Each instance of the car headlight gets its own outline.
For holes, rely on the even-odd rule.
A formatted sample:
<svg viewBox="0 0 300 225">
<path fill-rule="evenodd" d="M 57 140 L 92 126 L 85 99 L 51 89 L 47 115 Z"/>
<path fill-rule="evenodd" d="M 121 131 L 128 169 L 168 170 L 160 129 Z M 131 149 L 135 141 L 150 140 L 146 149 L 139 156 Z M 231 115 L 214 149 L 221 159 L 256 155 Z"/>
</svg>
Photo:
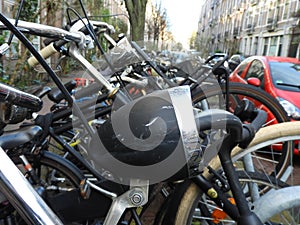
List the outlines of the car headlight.
<svg viewBox="0 0 300 225">
<path fill-rule="evenodd" d="M 282 98 L 277 98 L 287 113 L 289 117 L 290 117 L 295 120 L 300 120 L 300 109 L 290 102 Z"/>
</svg>

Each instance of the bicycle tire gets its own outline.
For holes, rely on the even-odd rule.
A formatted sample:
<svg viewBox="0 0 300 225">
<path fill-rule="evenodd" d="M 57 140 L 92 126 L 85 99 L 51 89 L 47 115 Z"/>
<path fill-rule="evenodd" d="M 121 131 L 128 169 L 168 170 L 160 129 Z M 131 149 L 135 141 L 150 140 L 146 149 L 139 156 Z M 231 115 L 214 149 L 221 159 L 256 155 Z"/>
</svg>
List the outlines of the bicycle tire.
<svg viewBox="0 0 300 225">
<path fill-rule="evenodd" d="M 300 196 L 296 194 L 300 192 L 300 186 L 290 186 L 285 188 L 284 188 L 271 192 L 269 192 L 254 203 L 252 207 L 253 211 L 261 220 L 263 222 L 267 225 L 281 224 L 286 225 L 296 225 L 300 224 Z"/>
<path fill-rule="evenodd" d="M 200 212 L 196 208 L 203 193 L 196 184 L 191 181 L 187 181 L 182 183 L 178 189 L 176 189 L 172 196 L 174 196 L 170 203 L 171 206 L 167 212 L 164 218 L 163 224 L 184 225 L 198 224 L 196 223 L 192 223 L 193 216 L 195 212 Z M 256 172 L 249 172 L 245 173 L 245 171 L 238 172 L 239 178 L 241 182 L 252 182 L 265 185 L 267 184 L 274 188 L 283 188 L 289 186 L 281 181 L 273 177 L 271 179 L 263 174 Z M 202 224 L 217 224 L 215 223 L 211 223 L 213 219 L 211 218 L 203 218 Z M 226 221 L 228 222 L 228 218 Z"/>
<path fill-rule="evenodd" d="M 255 100 L 255 105 L 261 104 L 260 108 L 266 110 L 268 114 L 268 118 L 273 118 L 273 121 L 267 125 L 276 124 L 289 121 L 289 119 L 285 111 L 278 101 L 270 95 L 264 91 L 259 88 L 250 85 L 239 83 L 229 83 L 229 95 L 232 96 L 238 95 L 238 99 L 244 97 L 252 101 Z M 285 147 L 280 150 L 276 151 L 271 151 L 270 156 L 263 155 L 258 157 L 265 157 L 269 158 L 274 159 L 278 158 L 276 162 L 274 160 L 274 171 L 273 171 L 277 178 L 280 178 L 288 166 L 289 165 L 289 161 L 293 147 L 292 143 L 288 142 Z M 216 100 L 208 100 L 217 96 L 224 95 L 226 91 L 225 85 L 218 86 L 214 84 L 213 86 L 205 87 L 200 88 L 193 92 L 192 95 L 193 103 L 196 104 L 203 100 L 207 100 L 209 103 Z M 252 157 L 257 157 L 252 152 Z M 260 159 L 263 160 L 263 158 Z"/>
<path fill-rule="evenodd" d="M 242 149 L 238 147 L 235 148 L 232 153 L 233 161 L 235 161 L 250 152 L 256 151 L 258 149 L 265 146 L 274 144 L 275 143 L 283 141 L 292 141 L 300 139 L 300 122 L 286 122 L 277 124 L 270 126 L 264 127 L 259 130 L 255 137 L 249 145 L 247 149 Z M 183 201 L 185 201 L 186 207 L 185 205 L 187 211 L 193 208 L 197 202 L 196 200 L 194 202 L 190 199 L 196 199 L 197 197 L 197 191 L 199 191 L 198 186 L 194 185 L 186 189 L 186 192 L 182 191 L 184 194 L 181 194 Z M 210 162 L 210 166 L 215 170 L 221 168 L 220 160 L 216 157 Z M 173 217 L 184 218 L 188 218 L 184 210 L 180 210 L 177 215 L 172 215 Z M 204 174 L 205 177 L 209 177 L 208 171 L 205 171 Z M 293 185 L 293 183 L 289 183 L 289 185 Z M 180 204 L 180 201 L 175 204 Z M 180 196 L 180 194 L 176 193 Z M 179 222 L 176 224 L 180 224 Z M 265 190 L 262 191 L 265 192 Z"/>
<path fill-rule="evenodd" d="M 40 156 L 30 155 L 26 155 L 27 160 L 35 167 L 35 164 L 37 164 L 37 167 L 43 165 L 51 167 L 56 169 L 65 175 L 71 181 L 74 186 L 79 187 L 79 183 L 85 178 L 82 172 L 74 165 L 70 162 L 59 156 L 51 152 L 45 151 L 43 152 L 42 152 Z M 18 164 L 23 163 L 22 162 L 18 156 L 16 156 L 12 158 L 12 159 L 15 164 Z"/>
<path fill-rule="evenodd" d="M 30 154 L 26 155 L 26 158 L 31 165 L 33 170 L 36 174 L 41 180 L 41 184 L 32 184 L 35 188 L 43 197 L 48 202 L 49 198 L 60 194 L 65 191 L 69 192 L 74 191 L 80 195 L 79 190 L 80 181 L 84 180 L 85 178 L 81 171 L 72 164 L 61 157 L 50 152 L 44 151 L 39 156 Z M 6 220 L 6 219 L 11 220 L 12 224 L 21 225 L 25 222 L 16 214 L 14 210 L 10 204 L 3 204 L 0 209 L 1 215 L 1 219 Z M 10 156 L 12 160 L 19 168 L 22 173 L 31 181 L 31 177 L 27 175 L 27 173 L 24 169 L 23 163 L 19 156 L 20 155 L 14 155 Z"/>
<path fill-rule="evenodd" d="M 234 148 L 231 155 L 234 162 L 239 159 L 243 157 L 246 153 L 254 152 L 263 147 L 285 141 L 288 142 L 292 142 L 300 139 L 300 121 L 295 121 L 291 122 L 286 122 L 278 124 L 274 124 L 274 125 L 261 128 L 256 134 L 254 138 L 247 148 L 243 149 L 238 147 Z M 219 160 L 216 156 L 210 163 L 210 167 L 215 170 L 219 169 L 222 166 Z M 286 159 L 286 166 L 288 167 L 292 161 L 292 157 Z M 204 171 L 204 177 L 208 177 L 209 175 L 207 170 Z"/>
</svg>

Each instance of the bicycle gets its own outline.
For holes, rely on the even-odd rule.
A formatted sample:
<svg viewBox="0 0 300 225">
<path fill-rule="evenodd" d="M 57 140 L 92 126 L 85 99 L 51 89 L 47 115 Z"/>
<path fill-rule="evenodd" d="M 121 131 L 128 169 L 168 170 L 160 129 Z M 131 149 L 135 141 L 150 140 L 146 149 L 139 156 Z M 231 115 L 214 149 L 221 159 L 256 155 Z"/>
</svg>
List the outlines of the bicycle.
<svg viewBox="0 0 300 225">
<path fill-rule="evenodd" d="M 111 220 L 105 221 L 105 222 L 109 223 L 108 221 L 115 221 L 119 219 L 118 217 L 116 218 L 112 218 L 106 217 L 110 219 Z M 236 128 L 232 127 L 233 131 L 237 128 L 237 129 L 240 129 L 236 127 Z M 30 50 L 31 49 L 34 53 L 34 50 L 28 46 Z M 123 198 L 121 198 L 123 196 L 120 196 L 119 200 L 120 199 L 120 200 Z M 110 85 L 106 83 L 105 84 L 110 87 Z M 19 31 L 15 31 L 17 35 L 18 32 Z M 114 89 L 109 88 L 109 90 L 113 90 Z M 46 67 L 47 69 L 47 65 L 43 65 Z M 35 55 L 38 57 L 38 54 Z M 61 88 L 64 90 L 66 89 Z M 234 121 L 233 119 L 232 123 Z M 245 204 L 243 203 L 242 203 L 240 204 Z M 252 215 L 253 214 L 249 215 L 252 216 Z M 68 94 L 67 92 L 66 95 Z M 20 37 L 22 36 L 18 36 Z M 21 39 L 23 38 L 19 38 Z M 24 42 L 26 42 L 25 40 Z M 229 113 L 228 115 L 230 115 Z M 232 118 L 234 118 L 233 116 Z M 236 133 L 238 133 L 237 131 Z M 51 75 L 51 72 L 50 73 Z M 80 113 L 79 114 L 80 116 Z"/>
<path fill-rule="evenodd" d="M 246 150 L 239 148 L 233 149 L 232 156 L 234 162 L 250 152 L 255 151 L 267 146 L 276 144 L 285 141 L 292 141 L 299 140 L 300 136 L 299 122 L 287 122 L 265 127 L 260 129 Z M 197 187 L 195 184 L 187 182 L 181 186 L 182 190 L 175 194 L 178 198 L 174 200 L 173 206 L 175 205 L 183 211 L 179 213 L 174 213 L 176 210 L 169 212 L 171 216 L 166 216 L 166 218 L 173 218 L 173 224 L 185 224 L 192 220 L 194 211 L 196 214 L 197 219 L 202 219 L 203 221 L 208 218 L 208 222 L 214 220 L 206 214 L 200 216 L 201 208 L 197 209 L 196 207 L 199 202 L 199 198 L 202 192 Z M 282 191 L 284 196 L 286 194 L 286 200 L 277 198 L 279 192 L 276 194 L 271 192 L 265 195 L 277 200 L 281 206 L 277 211 L 279 213 L 281 209 L 284 213 L 280 216 L 274 217 L 275 224 L 279 223 L 279 218 L 284 217 L 283 224 L 295 224 L 299 223 L 298 219 L 299 212 L 299 208 L 295 202 L 300 200 L 296 197 L 292 197 L 294 192 L 297 188 L 297 185 L 294 191 L 292 186 L 289 193 Z M 263 221 L 267 219 L 270 214 L 268 210 L 273 211 L 267 206 L 273 207 L 268 200 L 265 206 L 265 204 L 254 203 L 253 207 L 261 216 L 265 218 Z M 264 193 L 264 188 L 272 183 L 279 188 L 288 185 L 277 180 L 271 182 L 269 176 L 261 179 L 257 182 L 262 182 L 262 188 L 257 191 Z M 221 167 L 219 159 L 214 158 L 210 164 L 211 168 L 208 170 L 214 171 Z M 227 222 L 231 225 L 232 221 L 226 219 L 227 214 L 222 213 L 224 217 L 215 219 L 216 220 Z M 202 174 L 206 177 L 212 177 L 215 175 L 207 170 Z M 240 178 L 247 182 L 252 182 L 247 178 L 252 177 L 247 175 L 243 178 L 241 175 Z M 287 180 L 287 182 L 293 185 L 292 180 Z M 190 208 L 182 207 L 189 204 Z M 287 178 L 289 174 L 285 174 L 283 177 Z M 285 200 L 291 202 L 285 205 Z M 253 179 L 256 175 L 252 175 Z M 288 210 L 292 208 L 292 212 Z M 265 211 L 266 215 L 263 215 Z"/>
<path fill-rule="evenodd" d="M 281 151 L 274 150 L 258 152 L 260 151 L 255 152 L 257 153 L 252 152 L 253 161 L 255 166 L 258 171 L 262 171 L 269 174 L 275 174 L 279 179 L 288 167 L 290 162 L 290 159 L 292 144 L 291 142 L 287 142 L 281 149 Z M 253 100 L 253 96 L 256 100 L 258 98 L 262 108 L 267 111 L 269 116 L 269 124 L 274 123 L 283 122 L 287 120 L 286 114 L 282 107 L 271 97 L 264 93 L 258 89 L 252 88 L 252 89 L 245 85 L 235 84 L 230 84 L 229 91 L 231 95 L 236 94 L 240 94 L 244 97 L 247 96 L 247 98 Z M 217 95 L 221 92 L 221 95 L 225 94 L 226 90 L 225 84 L 223 85 L 220 91 L 219 87 L 204 89 L 205 90 L 198 89 L 194 93 L 194 103 L 197 104 L 197 102 L 205 100 L 208 105 L 211 101 L 209 97 Z M 67 130 L 66 128 L 71 128 L 71 122 L 69 122 L 69 125 L 65 124 L 60 127 L 55 128 L 55 132 L 61 133 Z M 233 104 L 236 107 L 243 97 L 237 96 L 233 98 L 239 102 Z M 268 171 L 265 170 L 266 162 L 269 167 Z M 95 86 L 90 88 L 86 88 L 86 90 L 91 91 Z M 264 153 L 268 153 L 269 152 L 271 156 L 268 156 Z M 103 112 L 110 112 L 110 108 L 107 108 L 108 111 Z M 219 102 L 216 107 L 220 107 Z M 273 118 L 273 121 L 270 119 Z"/>
<path fill-rule="evenodd" d="M 195 68 L 191 78 L 186 72 L 185 77 L 178 85 L 190 85 L 192 92 L 193 104 L 203 110 L 209 108 L 220 108 L 229 110 L 232 112 L 237 112 L 237 106 L 241 103 L 242 99 L 247 99 L 254 102 L 255 106 L 266 111 L 268 115 L 268 119 L 264 126 L 289 121 L 289 119 L 286 112 L 279 102 L 267 93 L 258 88 L 253 87 L 245 84 L 240 84 L 225 82 L 229 74 L 228 68 L 225 68 L 224 63 L 227 59 L 226 57 L 213 67 L 213 68 L 206 65 L 206 64 L 215 57 L 214 55 L 207 59 L 204 65 L 200 65 L 200 68 Z M 252 153 L 253 161 L 257 161 L 256 165 L 260 165 L 257 170 L 261 171 L 264 165 L 268 165 L 272 168 L 269 172 L 275 174 L 279 179 L 289 165 L 290 158 L 294 150 L 291 142 L 288 142 L 280 147 L 274 148 L 267 151 Z M 160 68 L 153 63 L 151 63 L 151 59 L 147 56 L 139 46 L 135 42 L 131 44 L 141 58 L 150 64 L 150 68 L 153 68 L 158 75 L 164 81 L 168 80 Z M 132 72 L 123 74 L 116 80 L 126 84 L 130 83 L 129 87 L 136 85 L 138 89 L 143 89 L 147 92 L 147 87 L 142 87 L 133 81 L 131 80 L 135 77 L 132 73 L 137 73 L 145 77 L 139 70 L 135 70 Z M 165 86 L 169 87 L 175 85 L 168 82 L 159 86 L 158 89 Z M 211 78 L 217 76 L 219 86 L 215 84 L 216 80 Z M 134 76 L 129 80 L 124 79 L 131 76 Z M 150 87 L 150 91 L 156 88 L 154 87 Z M 126 45 L 126 49 L 130 47 Z M 272 161 L 272 165 L 268 164 Z M 115 47 L 116 43 L 113 44 Z"/>
<path fill-rule="evenodd" d="M 42 159 L 44 160 L 41 162 L 42 164 L 47 166 L 47 169 L 51 164 L 52 163 L 48 164 L 46 159 L 47 159 L 47 157 Z M 74 172 L 70 175 L 70 171 L 73 171 L 69 169 L 71 168 L 69 167 L 65 167 L 68 168 L 65 172 L 67 174 L 69 174 L 71 178 L 73 176 L 74 178 Z M 55 160 L 52 165 L 52 166 L 57 165 L 55 166 L 59 165 L 57 163 L 57 159 L 55 159 Z M 53 201 L 52 199 L 52 204 L 54 204 Z M 31 157 L 28 158 L 31 162 L 30 158 Z M 35 165 L 34 163 L 31 165 Z M 48 160 L 50 162 L 52 161 L 50 160 L 50 161 Z M 65 165 L 65 164 L 66 163 L 62 164 Z M 36 166 L 32 167 L 35 168 L 35 167 Z M 91 213 L 91 211 L 88 212 Z M 90 214 L 89 214 L 90 216 L 92 215 Z M 51 159 L 52 158 L 48 158 L 50 159 Z M 56 156 L 55 158 L 57 158 Z M 38 166 L 37 168 L 39 168 Z M 60 169 L 62 169 L 61 167 Z M 56 168 L 55 170 L 57 170 Z M 64 171 L 63 169 L 62 171 Z M 66 216 L 65 214 L 64 216 Z M 51 189 L 50 190 L 51 192 Z M 99 217 L 99 214 L 98 215 Z"/>
</svg>

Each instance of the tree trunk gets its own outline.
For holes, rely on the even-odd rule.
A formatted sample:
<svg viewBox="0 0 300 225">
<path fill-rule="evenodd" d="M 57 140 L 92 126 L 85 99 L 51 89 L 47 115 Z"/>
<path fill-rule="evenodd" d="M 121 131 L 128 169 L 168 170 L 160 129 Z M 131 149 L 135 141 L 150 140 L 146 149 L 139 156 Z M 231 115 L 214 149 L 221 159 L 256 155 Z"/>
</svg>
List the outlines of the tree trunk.
<svg viewBox="0 0 300 225">
<path fill-rule="evenodd" d="M 145 20 L 145 14 L 146 10 L 147 0 L 125 0 L 125 4 L 129 15 L 129 19 L 131 27 L 131 37 L 133 41 L 144 41 Z"/>
</svg>

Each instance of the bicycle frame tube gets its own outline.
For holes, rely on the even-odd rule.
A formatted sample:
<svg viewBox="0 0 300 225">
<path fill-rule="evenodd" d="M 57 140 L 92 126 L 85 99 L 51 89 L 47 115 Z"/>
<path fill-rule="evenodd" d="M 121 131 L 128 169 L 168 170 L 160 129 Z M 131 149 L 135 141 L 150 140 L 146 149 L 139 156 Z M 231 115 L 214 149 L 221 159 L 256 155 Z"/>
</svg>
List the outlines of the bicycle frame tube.
<svg viewBox="0 0 300 225">
<path fill-rule="evenodd" d="M 63 39 L 63 40 L 79 42 L 82 41 L 82 37 L 83 36 L 78 33 L 70 32 L 63 29 L 47 25 L 40 24 L 31 22 L 21 21 L 23 20 L 18 20 L 18 24 L 17 26 L 21 32 L 28 33 L 34 35 L 51 38 Z M 8 29 L 6 25 L 4 25 L 1 21 L 0 25 L 0 29 L 2 30 L 6 30 Z M 15 24 L 15 20 L 13 19 L 8 19 L 9 23 Z"/>
<path fill-rule="evenodd" d="M 0 146 L 0 156 L 1 160 L 0 167 L 0 185 L 1 191 L 7 198 L 14 207 L 22 217 L 28 224 L 51 225 L 61 225 L 63 224 L 60 220 L 54 213 L 47 205 L 44 201 L 38 194 L 11 160 Z"/>
</svg>

